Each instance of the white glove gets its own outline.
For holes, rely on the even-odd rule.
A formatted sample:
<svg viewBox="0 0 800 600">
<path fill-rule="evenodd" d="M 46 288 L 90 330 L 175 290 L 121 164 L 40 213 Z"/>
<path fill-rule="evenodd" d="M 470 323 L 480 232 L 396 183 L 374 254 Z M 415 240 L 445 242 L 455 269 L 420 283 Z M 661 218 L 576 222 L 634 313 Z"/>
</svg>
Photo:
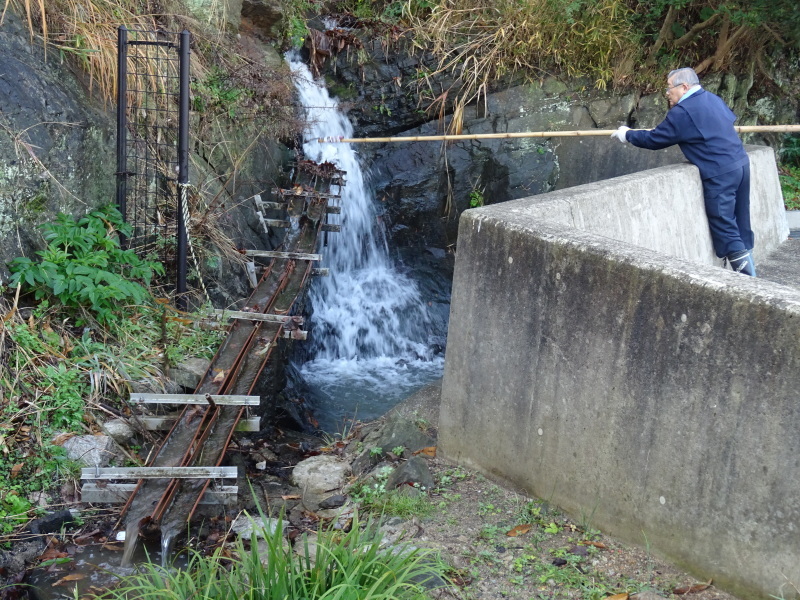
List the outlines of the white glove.
<svg viewBox="0 0 800 600">
<path fill-rule="evenodd" d="M 621 143 L 627 143 L 626 132 L 631 129 L 626 126 L 621 126 L 609 137 L 618 139 Z"/>
</svg>

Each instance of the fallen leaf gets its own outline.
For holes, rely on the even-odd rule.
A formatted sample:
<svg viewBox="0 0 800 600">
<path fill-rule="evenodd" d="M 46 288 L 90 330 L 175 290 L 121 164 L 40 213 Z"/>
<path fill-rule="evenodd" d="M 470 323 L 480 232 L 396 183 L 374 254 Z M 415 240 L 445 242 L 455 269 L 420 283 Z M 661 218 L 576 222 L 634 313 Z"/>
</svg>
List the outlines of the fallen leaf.
<svg viewBox="0 0 800 600">
<path fill-rule="evenodd" d="M 123 550 L 123 546 L 119 544 L 106 543 L 102 545 L 102 548 L 107 550 L 114 551 L 121 551 Z"/>
<path fill-rule="evenodd" d="M 91 542 L 95 541 L 95 537 L 100 533 L 100 529 L 94 529 L 93 531 L 83 534 L 75 538 L 74 539 L 75 544 L 80 545 L 85 545 Z"/>
<path fill-rule="evenodd" d="M 604 543 L 600 542 L 593 541 L 587 540 L 585 540 L 577 543 L 579 543 L 579 545 L 586 545 L 595 547 L 599 549 L 607 549 L 607 547 Z"/>
<path fill-rule="evenodd" d="M 223 381 L 225 377 L 225 373 L 226 374 L 224 370 L 220 370 L 214 377 L 212 381 L 214 383 L 219 383 Z"/>
<path fill-rule="evenodd" d="M 17 477 L 22 469 L 24 465 L 24 463 L 16 463 L 12 468 L 10 472 L 10 478 L 13 479 Z"/>
<path fill-rule="evenodd" d="M 677 595 L 681 595 L 703 591 L 710 587 L 712 583 L 711 578 L 707 583 L 695 584 L 688 586 L 683 586 L 673 589 L 673 593 Z"/>
<path fill-rule="evenodd" d="M 432 458 L 436 456 L 436 449 L 435 445 L 430 447 L 426 447 L 419 450 L 413 452 L 413 455 L 419 455 L 421 454 L 428 457 Z"/>
<path fill-rule="evenodd" d="M 58 586 L 69 582 L 81 580 L 85 578 L 85 575 L 77 573 L 73 573 L 68 575 L 67 575 L 59 580 L 52 584 L 54 586 Z"/>
<path fill-rule="evenodd" d="M 621 594 L 617 594 L 610 596 L 607 597 L 603 600 L 628 600 L 629 598 L 629 594 L 627 593 L 619 593 Z"/>
<path fill-rule="evenodd" d="M 53 546 L 48 546 L 42 554 L 40 555 L 39 560 L 42 561 L 57 558 L 61 558 L 67 556 L 65 552 Z"/>
<path fill-rule="evenodd" d="M 299 495 L 283 495 L 280 497 L 284 500 L 294 500 L 299 499 L 302 497 Z"/>
<path fill-rule="evenodd" d="M 515 537 L 527 533 L 531 530 L 532 526 L 531 524 L 522 524 L 516 526 L 505 534 L 510 537 Z"/>
<path fill-rule="evenodd" d="M 52 439 L 53 444 L 59 446 L 63 445 L 66 441 L 75 435 L 74 433 L 61 433 Z"/>
</svg>

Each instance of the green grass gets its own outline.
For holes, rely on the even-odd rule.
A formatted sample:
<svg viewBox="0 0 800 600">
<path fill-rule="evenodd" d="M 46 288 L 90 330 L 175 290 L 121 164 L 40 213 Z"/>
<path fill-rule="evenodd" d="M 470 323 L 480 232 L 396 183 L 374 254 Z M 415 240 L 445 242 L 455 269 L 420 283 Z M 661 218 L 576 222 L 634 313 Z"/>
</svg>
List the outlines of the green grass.
<svg viewBox="0 0 800 600">
<path fill-rule="evenodd" d="M 446 567 L 433 551 L 400 546 L 388 549 L 381 548 L 381 536 L 375 523 L 360 523 L 356 517 L 348 533 L 332 530 L 321 532 L 315 546 L 308 543 L 304 535 L 296 539 L 302 552 L 296 553 L 285 544 L 282 523 L 271 532 L 265 532 L 266 548 L 254 544 L 249 549 L 240 539 L 229 548 L 219 549 L 209 556 L 193 553 L 186 568 L 178 570 L 162 568 L 152 564 L 146 565 L 144 571 L 123 579 L 118 587 L 98 596 L 101 600 L 132 600 L 150 598 L 162 600 L 279 600 L 291 599 L 320 600 L 420 600 L 427 598 L 425 585 L 441 584 Z"/>
</svg>

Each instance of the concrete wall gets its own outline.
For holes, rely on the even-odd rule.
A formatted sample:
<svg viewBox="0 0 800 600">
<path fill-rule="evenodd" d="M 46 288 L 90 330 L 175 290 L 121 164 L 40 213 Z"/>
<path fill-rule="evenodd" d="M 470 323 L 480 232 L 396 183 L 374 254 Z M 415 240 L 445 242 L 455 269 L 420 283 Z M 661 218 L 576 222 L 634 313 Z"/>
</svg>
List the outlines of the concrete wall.
<svg viewBox="0 0 800 600">
<path fill-rule="evenodd" d="M 704 224 L 700 183 L 693 167 L 678 165 L 466 212 L 461 217 L 440 417 L 439 447 L 446 456 L 551 500 L 573 515 L 593 515 L 593 525 L 640 545 L 646 540 L 654 551 L 744 598 L 777 594 L 787 579 L 800 586 L 800 348 L 800 291 L 716 268 Z M 787 231 L 771 149 L 749 148 L 753 169 L 753 217 L 758 226 L 758 254 L 767 251 L 786 238 Z"/>
</svg>

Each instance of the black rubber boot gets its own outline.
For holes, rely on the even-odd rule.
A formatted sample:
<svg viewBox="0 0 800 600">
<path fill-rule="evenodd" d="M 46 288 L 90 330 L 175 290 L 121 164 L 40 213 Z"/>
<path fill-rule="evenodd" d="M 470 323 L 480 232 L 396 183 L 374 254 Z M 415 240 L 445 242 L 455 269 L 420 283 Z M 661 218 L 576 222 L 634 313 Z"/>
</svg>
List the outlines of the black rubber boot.
<svg viewBox="0 0 800 600">
<path fill-rule="evenodd" d="M 743 250 L 727 255 L 726 259 L 730 264 L 733 271 L 754 277 L 756 276 L 751 250 Z"/>
</svg>

